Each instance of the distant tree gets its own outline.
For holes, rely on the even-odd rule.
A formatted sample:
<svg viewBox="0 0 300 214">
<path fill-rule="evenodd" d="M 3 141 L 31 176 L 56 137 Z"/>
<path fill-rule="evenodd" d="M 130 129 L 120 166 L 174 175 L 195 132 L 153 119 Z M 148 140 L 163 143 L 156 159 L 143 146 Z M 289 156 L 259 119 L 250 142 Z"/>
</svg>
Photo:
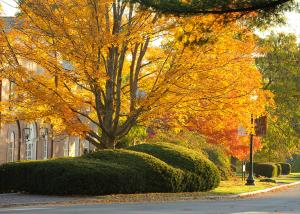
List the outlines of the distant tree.
<svg viewBox="0 0 300 214">
<path fill-rule="evenodd" d="M 295 35 L 281 33 L 277 35 L 272 33 L 267 39 L 262 39 L 260 45 L 266 49 L 266 54 L 256 59 L 257 65 L 263 74 L 265 83 L 264 88 L 273 92 L 275 101 L 275 107 L 268 109 L 268 130 L 267 135 L 263 138 L 264 146 L 263 150 L 257 155 L 259 156 L 271 160 L 285 159 L 300 150 L 300 128 L 299 124 L 300 118 L 300 74 L 300 47 L 296 40 Z"/>
</svg>

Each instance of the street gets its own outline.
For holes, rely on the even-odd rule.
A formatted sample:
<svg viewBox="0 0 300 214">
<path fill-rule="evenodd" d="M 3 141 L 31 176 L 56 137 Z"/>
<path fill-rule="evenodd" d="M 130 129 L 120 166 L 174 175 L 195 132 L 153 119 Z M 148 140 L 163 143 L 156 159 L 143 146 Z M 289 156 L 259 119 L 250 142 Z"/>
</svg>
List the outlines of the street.
<svg viewBox="0 0 300 214">
<path fill-rule="evenodd" d="M 265 214 L 269 213 L 292 214 L 300 213 L 300 186 L 295 187 L 281 192 L 265 194 L 254 198 L 234 200 L 218 201 L 201 201 L 179 202 L 161 203 L 127 204 L 110 204 L 88 205 L 65 206 L 53 207 L 52 206 L 46 207 L 4 208 L 0 210 L 0 214 L 4 213 L 8 214 L 73 214 L 77 213 L 92 214 L 100 213 L 107 214 L 160 214 L 227 214 Z"/>
</svg>

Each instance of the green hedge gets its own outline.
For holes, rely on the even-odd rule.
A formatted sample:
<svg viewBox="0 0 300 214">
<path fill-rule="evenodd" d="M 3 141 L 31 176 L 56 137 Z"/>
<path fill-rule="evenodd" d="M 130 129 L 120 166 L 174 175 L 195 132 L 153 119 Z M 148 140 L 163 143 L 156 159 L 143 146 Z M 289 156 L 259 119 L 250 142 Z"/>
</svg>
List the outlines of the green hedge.
<svg viewBox="0 0 300 214">
<path fill-rule="evenodd" d="M 138 178 L 138 181 L 134 181 L 133 187 L 137 187 L 134 192 L 172 192 L 185 191 L 182 187 L 182 183 L 184 178 L 184 173 L 180 170 L 174 168 L 170 166 L 164 162 L 150 155 L 144 153 L 126 150 L 104 150 L 92 153 L 83 156 L 83 158 L 93 160 L 98 160 L 98 161 L 111 163 L 111 162 L 127 167 L 135 171 L 136 173 L 135 177 Z"/>
<path fill-rule="evenodd" d="M 92 195 L 118 193 L 133 193 L 132 187 L 137 180 L 136 176 L 137 172 L 129 167 L 112 163 L 81 159 L 62 159 L 46 161 L 36 161 L 20 163 L 13 163 L 2 165 L 0 168 L 0 193 L 11 192 L 24 192 L 40 194 L 71 195 L 74 194 Z"/>
<path fill-rule="evenodd" d="M 289 175 L 291 172 L 291 167 L 292 169 L 291 164 L 287 163 L 279 163 L 281 166 L 282 170 L 282 174 L 285 175 Z"/>
<path fill-rule="evenodd" d="M 256 163 L 255 170 L 256 177 L 257 176 L 262 176 L 270 178 L 275 177 L 278 175 L 278 166 L 277 168 L 276 164 L 270 163 Z"/>
<path fill-rule="evenodd" d="M 94 195 L 117 194 L 160 192 L 207 191 L 217 186 L 219 182 L 219 175 L 215 166 L 205 158 L 190 156 L 188 154 L 191 150 L 185 150 L 184 158 L 189 159 L 180 167 L 176 167 L 160 159 L 146 153 L 127 150 L 104 150 L 97 152 L 88 154 L 78 158 L 65 158 L 53 160 L 41 161 L 30 161 L 0 165 L 0 193 L 19 192 L 24 192 L 40 194 L 71 195 Z M 169 155 L 175 154 L 175 160 L 180 154 L 181 150 L 177 151 L 178 148 L 173 148 L 174 152 L 166 152 L 165 156 L 165 160 L 172 160 L 173 156 L 167 157 Z M 185 170 L 185 168 L 190 169 L 192 171 Z"/>
<path fill-rule="evenodd" d="M 10 192 L 23 191 L 31 193 L 47 194 L 68 195 L 72 194 L 95 195 L 127 193 L 166 192 L 176 192 L 181 191 L 181 184 L 184 179 L 183 172 L 170 166 L 156 158 L 146 154 L 123 150 L 105 150 L 80 158 L 62 159 L 54 160 L 7 164 L 0 167 L 0 192 Z M 96 157 L 101 156 L 101 158 Z"/>
<path fill-rule="evenodd" d="M 282 174 L 282 168 L 281 164 L 277 163 L 275 163 L 275 164 L 277 168 L 277 176 L 283 175 Z"/>
<path fill-rule="evenodd" d="M 218 170 L 214 164 L 210 161 L 202 154 L 186 148 L 181 146 L 165 143 L 159 143 L 155 144 L 142 144 L 128 148 L 131 150 L 142 152 L 149 154 L 161 160 L 174 167 L 182 170 L 186 172 L 187 177 L 186 178 L 187 182 L 186 191 L 195 191 L 196 189 L 199 191 L 205 191 L 210 190 L 215 188 L 219 185 L 220 181 L 220 175 Z M 195 184 L 197 187 L 195 190 Z"/>
<path fill-rule="evenodd" d="M 207 147 L 202 149 L 205 154 L 207 154 L 208 159 L 216 165 L 219 171 L 221 176 L 221 180 L 228 180 L 232 175 L 231 165 L 229 157 L 222 151 L 217 147 Z"/>
</svg>

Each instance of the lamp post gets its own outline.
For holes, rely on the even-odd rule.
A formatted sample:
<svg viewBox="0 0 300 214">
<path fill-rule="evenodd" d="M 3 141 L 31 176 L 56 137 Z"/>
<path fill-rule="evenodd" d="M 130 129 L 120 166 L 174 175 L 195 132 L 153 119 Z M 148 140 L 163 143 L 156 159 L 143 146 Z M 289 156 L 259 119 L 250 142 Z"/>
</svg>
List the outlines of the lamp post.
<svg viewBox="0 0 300 214">
<path fill-rule="evenodd" d="M 247 179 L 247 181 L 246 185 L 251 185 L 251 186 L 255 185 L 255 181 L 253 177 L 253 145 L 254 129 L 254 121 L 253 114 L 251 114 L 251 123 L 250 140 L 250 160 L 249 175 Z"/>
</svg>

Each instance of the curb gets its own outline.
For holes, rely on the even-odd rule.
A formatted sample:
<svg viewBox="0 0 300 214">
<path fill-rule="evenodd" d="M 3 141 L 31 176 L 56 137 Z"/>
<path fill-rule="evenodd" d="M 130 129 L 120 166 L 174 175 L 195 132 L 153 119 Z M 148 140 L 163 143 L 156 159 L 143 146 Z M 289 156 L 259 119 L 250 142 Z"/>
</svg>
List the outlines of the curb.
<svg viewBox="0 0 300 214">
<path fill-rule="evenodd" d="M 226 196 L 210 196 L 207 198 L 212 199 L 233 199 L 244 198 L 257 195 L 266 193 L 276 191 L 283 189 L 289 188 L 295 186 L 300 185 L 300 181 L 292 183 L 273 187 L 261 190 L 253 191 L 254 192 L 249 192 L 238 194 Z"/>
<path fill-rule="evenodd" d="M 273 187 L 267 189 L 255 191 L 246 193 L 242 193 L 237 195 L 238 197 L 242 197 L 253 196 L 259 194 L 266 193 L 274 191 L 283 189 L 295 186 L 300 185 L 300 181 L 292 183 Z"/>
</svg>

